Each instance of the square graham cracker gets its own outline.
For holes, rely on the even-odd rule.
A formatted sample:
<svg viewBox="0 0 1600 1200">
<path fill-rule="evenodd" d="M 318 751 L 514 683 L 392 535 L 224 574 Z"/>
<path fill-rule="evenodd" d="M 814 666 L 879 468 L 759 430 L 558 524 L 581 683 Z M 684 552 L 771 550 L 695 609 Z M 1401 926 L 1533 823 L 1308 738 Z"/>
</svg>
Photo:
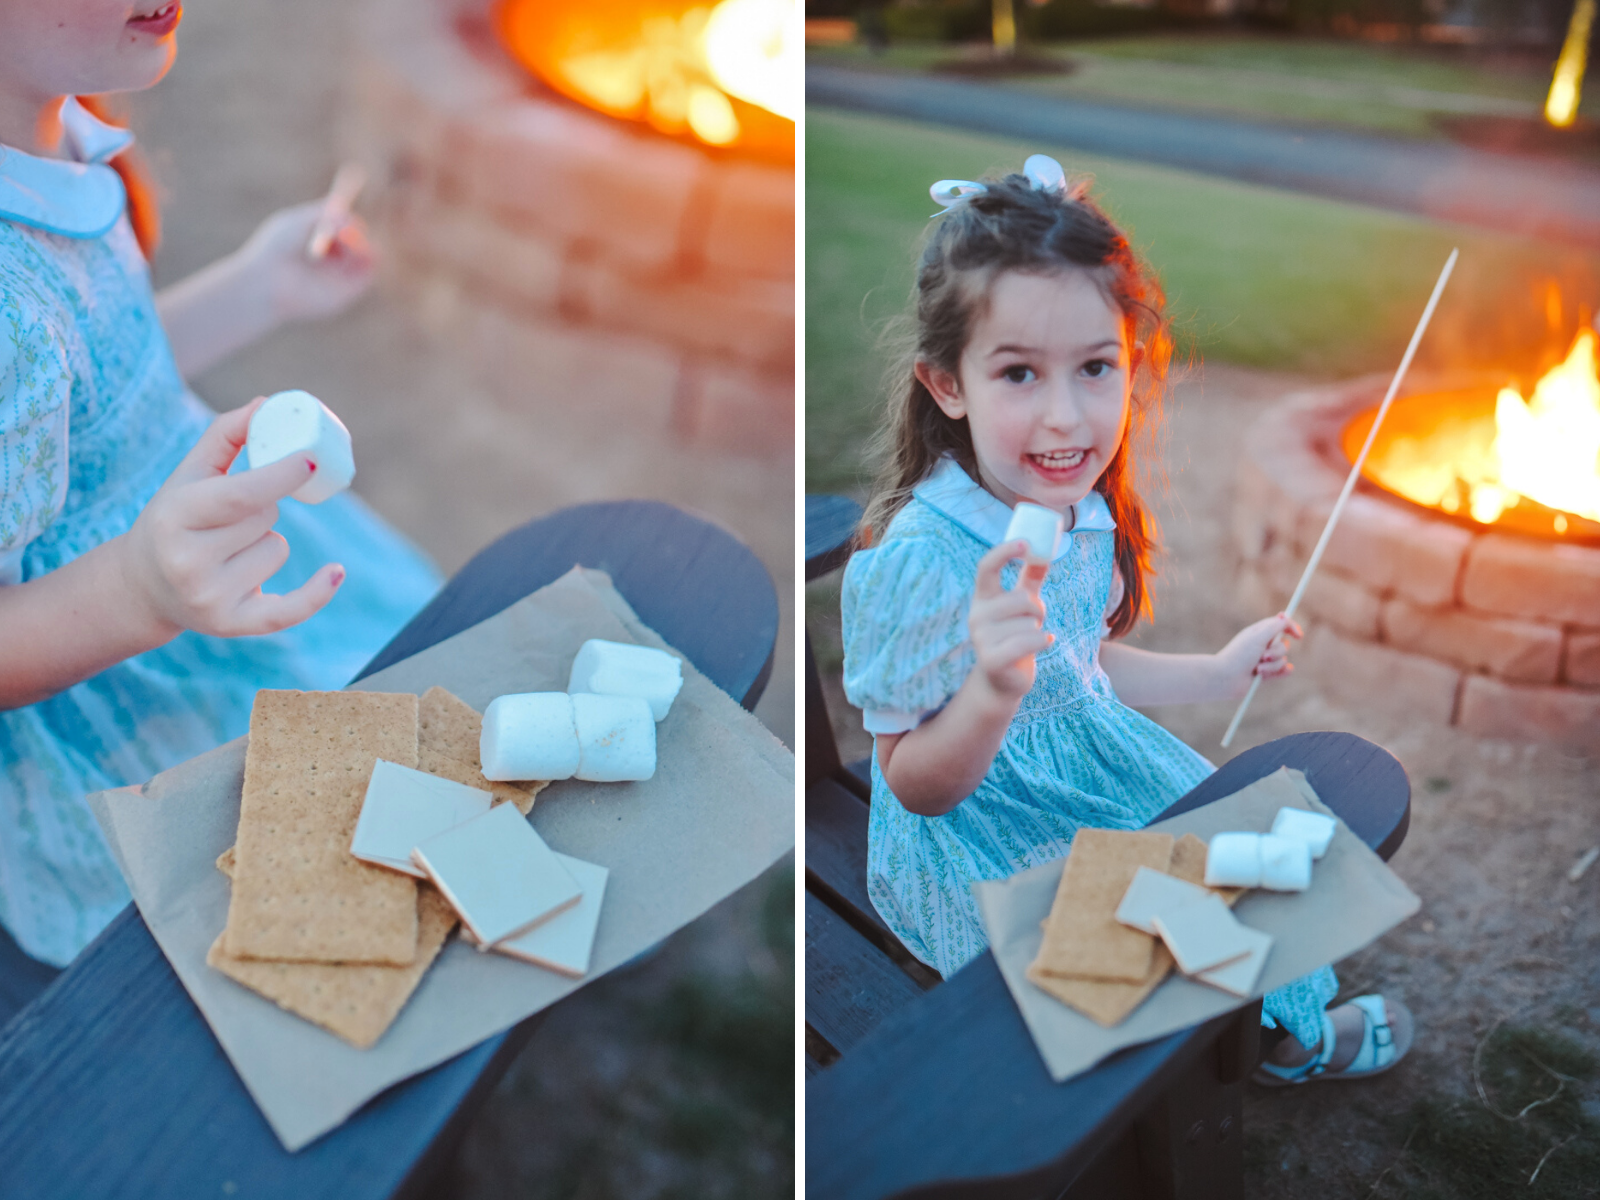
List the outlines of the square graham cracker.
<svg viewBox="0 0 1600 1200">
<path fill-rule="evenodd" d="M 471 787 L 490 791 L 495 803 L 510 802 L 525 816 L 531 811 L 537 793 L 548 785 L 548 781 L 511 782 L 486 780 L 483 775 L 480 753 L 482 714 L 443 688 L 435 686 L 423 694 L 419 703 L 419 745 L 417 769 Z"/>
<path fill-rule="evenodd" d="M 1119 982 L 1079 978 L 1066 978 L 1045 974 L 1030 966 L 1026 976 L 1037 987 L 1106 1028 L 1117 1025 L 1136 1009 L 1165 978 L 1175 964 L 1169 950 L 1156 938 L 1149 971 L 1139 982 Z M 1207 853 L 1206 843 L 1192 833 L 1187 833 L 1174 845 L 1168 874 L 1202 887 Z M 1231 906 L 1245 889 L 1207 889 L 1217 893 Z"/>
<path fill-rule="evenodd" d="M 1149 974 L 1156 938 L 1118 923 L 1113 916 L 1139 866 L 1168 872 L 1175 840 L 1171 834 L 1084 828 L 1075 835 L 1044 930 L 1043 944 L 1030 969 L 1048 975 L 1095 978 L 1138 983 Z"/>
<path fill-rule="evenodd" d="M 379 757 L 410 767 L 418 761 L 418 699 L 409 693 L 258 691 L 252 712 L 233 870 L 233 892 L 222 943 L 228 958 L 410 965 L 417 951 L 417 884 L 413 878 L 358 861 L 348 851 L 372 770 Z"/>
<path fill-rule="evenodd" d="M 226 954 L 221 934 L 208 951 L 207 964 L 286 1010 L 325 1028 L 361 1050 L 374 1044 L 397 1016 L 440 951 L 456 923 L 455 913 L 433 886 L 423 884 L 417 888 L 417 938 L 412 962 L 405 966 L 359 963 L 288 962 L 241 959 Z"/>
</svg>

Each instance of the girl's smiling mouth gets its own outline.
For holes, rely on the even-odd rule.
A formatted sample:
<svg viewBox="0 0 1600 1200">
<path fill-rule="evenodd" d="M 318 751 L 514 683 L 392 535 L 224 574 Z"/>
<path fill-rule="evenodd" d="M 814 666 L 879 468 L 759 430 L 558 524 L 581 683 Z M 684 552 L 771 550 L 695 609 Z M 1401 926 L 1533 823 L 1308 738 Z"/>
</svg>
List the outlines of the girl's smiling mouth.
<svg viewBox="0 0 1600 1200">
<path fill-rule="evenodd" d="M 1089 451 L 1079 448 L 1032 453 L 1025 456 L 1028 463 L 1034 470 L 1047 479 L 1065 479 L 1075 474 L 1084 465 Z"/>
<path fill-rule="evenodd" d="M 134 16 L 127 21 L 126 27 L 136 32 L 156 37 L 162 37 L 172 32 L 180 22 L 182 15 L 182 7 L 181 0 L 170 0 L 149 14 Z"/>
</svg>

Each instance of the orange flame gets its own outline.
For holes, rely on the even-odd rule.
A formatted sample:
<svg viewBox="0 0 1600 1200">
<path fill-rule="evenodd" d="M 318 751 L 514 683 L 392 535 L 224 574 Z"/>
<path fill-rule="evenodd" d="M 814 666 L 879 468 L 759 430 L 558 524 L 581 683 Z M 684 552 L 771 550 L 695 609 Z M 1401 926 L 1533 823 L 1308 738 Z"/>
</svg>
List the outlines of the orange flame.
<svg viewBox="0 0 1600 1200">
<path fill-rule="evenodd" d="M 1383 486 L 1421 504 L 1469 516 L 1483 524 L 1493 524 L 1525 498 L 1556 512 L 1550 527 L 1558 534 L 1567 533 L 1570 513 L 1600 523 L 1600 374 L 1597 369 L 1597 334 L 1587 327 L 1579 331 L 1565 360 L 1543 375 L 1527 400 L 1513 386 L 1500 389 L 1491 414 L 1467 405 L 1443 406 L 1430 424 L 1398 427 L 1368 462 L 1367 473 Z"/>
<path fill-rule="evenodd" d="M 516 58 L 564 94 L 615 117 L 645 121 L 667 135 L 688 135 L 713 146 L 735 146 L 790 157 L 801 94 L 802 26 L 795 0 L 722 0 L 715 4 L 695 4 L 693 0 L 579 0 L 565 5 L 546 0 L 498 0 L 495 23 L 502 41 Z"/>
</svg>

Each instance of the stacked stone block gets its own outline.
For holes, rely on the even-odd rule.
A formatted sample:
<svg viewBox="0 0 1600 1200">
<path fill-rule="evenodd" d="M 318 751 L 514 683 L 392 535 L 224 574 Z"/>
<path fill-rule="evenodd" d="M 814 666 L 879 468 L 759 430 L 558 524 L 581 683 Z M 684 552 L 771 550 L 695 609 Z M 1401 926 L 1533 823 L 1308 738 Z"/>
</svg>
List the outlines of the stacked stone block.
<svg viewBox="0 0 1600 1200">
<path fill-rule="evenodd" d="M 1535 539 L 1438 518 L 1363 484 L 1351 498 L 1299 611 L 1308 627 L 1304 666 L 1328 694 L 1351 703 L 1379 705 L 1488 737 L 1555 743 L 1581 753 L 1600 752 L 1600 548 Z M 1387 378 L 1370 378 L 1290 396 L 1258 419 L 1244 439 L 1235 498 L 1234 535 L 1240 558 L 1240 600 L 1253 612 L 1269 613 L 1285 606 L 1314 547 L 1349 469 L 1339 434 L 1351 418 L 1381 401 Z"/>
<path fill-rule="evenodd" d="M 377 180 L 378 229 L 393 265 L 392 281 L 430 331 L 465 348 L 487 382 L 513 399 L 531 377 L 569 389 L 575 403 L 601 403 L 633 430 L 759 456 L 791 453 L 794 429 L 794 173 L 792 167 L 742 160 L 592 112 L 540 87 L 481 37 L 483 4 L 462 0 L 371 0 L 360 16 L 350 119 L 342 140 Z"/>
</svg>

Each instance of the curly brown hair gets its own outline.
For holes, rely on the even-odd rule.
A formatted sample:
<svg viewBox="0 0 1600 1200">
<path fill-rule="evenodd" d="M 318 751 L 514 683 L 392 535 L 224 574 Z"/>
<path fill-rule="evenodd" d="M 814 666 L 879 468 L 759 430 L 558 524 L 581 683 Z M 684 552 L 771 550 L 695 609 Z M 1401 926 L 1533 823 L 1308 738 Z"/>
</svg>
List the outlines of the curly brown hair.
<svg viewBox="0 0 1600 1200">
<path fill-rule="evenodd" d="M 912 295 L 914 313 L 909 344 L 893 371 L 890 402 L 873 447 L 881 468 L 857 540 L 869 546 L 944 456 L 953 457 L 972 478 L 979 476 L 967 419 L 947 416 L 915 373 L 917 363 L 959 377 L 959 361 L 995 280 L 1006 271 L 1044 274 L 1084 271 L 1123 315 L 1129 343 L 1142 348 L 1133 366 L 1133 398 L 1127 435 L 1094 486 L 1104 497 L 1116 525 L 1115 558 L 1125 589 L 1109 621 L 1112 637 L 1124 637 L 1150 608 L 1149 579 L 1157 529 L 1135 486 L 1134 446 L 1144 444 L 1157 427 L 1172 348 L 1164 295 L 1154 273 L 1133 250 L 1126 236 L 1082 189 L 1041 189 L 1020 173 L 984 181 L 987 190 L 954 207 L 934 223 L 922 251 Z"/>
</svg>

